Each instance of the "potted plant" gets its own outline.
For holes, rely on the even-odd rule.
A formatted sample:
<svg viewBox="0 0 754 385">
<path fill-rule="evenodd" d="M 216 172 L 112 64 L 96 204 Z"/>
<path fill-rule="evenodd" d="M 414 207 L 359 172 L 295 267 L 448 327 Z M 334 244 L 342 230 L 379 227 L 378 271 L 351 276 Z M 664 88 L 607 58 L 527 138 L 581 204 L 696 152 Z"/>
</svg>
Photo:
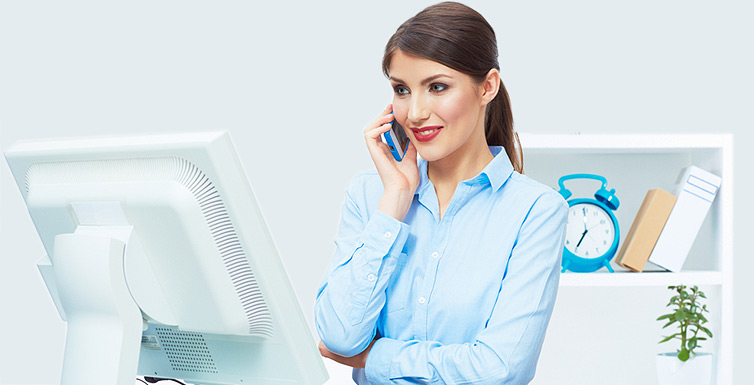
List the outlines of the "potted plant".
<svg viewBox="0 0 754 385">
<path fill-rule="evenodd" d="M 711 331 L 704 326 L 708 321 L 703 314 L 708 312 L 706 305 L 701 302 L 707 297 L 697 286 L 693 286 L 689 291 L 685 285 L 668 286 L 674 293 L 666 307 L 671 308 L 672 311 L 657 318 L 658 321 L 666 321 L 663 329 L 676 324 L 676 332 L 663 338 L 659 343 L 664 343 L 673 340 L 680 340 L 680 348 L 674 353 L 660 353 L 657 357 L 657 368 L 658 380 L 661 385 L 680 384 L 688 385 L 693 384 L 710 384 L 712 379 L 713 358 L 711 353 L 697 353 L 696 350 L 702 346 L 698 343 L 712 337 Z"/>
</svg>

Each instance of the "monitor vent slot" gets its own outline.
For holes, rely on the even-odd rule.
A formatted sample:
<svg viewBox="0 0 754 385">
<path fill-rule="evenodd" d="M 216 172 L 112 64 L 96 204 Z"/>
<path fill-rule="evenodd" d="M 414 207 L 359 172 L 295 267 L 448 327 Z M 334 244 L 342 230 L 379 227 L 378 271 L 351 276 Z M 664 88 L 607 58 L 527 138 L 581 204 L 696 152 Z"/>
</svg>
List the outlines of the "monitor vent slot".
<svg viewBox="0 0 754 385">
<path fill-rule="evenodd" d="M 222 200 L 212 181 L 197 167 L 187 160 L 175 157 L 145 158 L 81 161 L 77 162 L 38 163 L 31 165 L 26 174 L 26 193 L 35 183 L 50 184 L 76 182 L 118 182 L 168 180 L 176 181 L 186 187 L 196 199 L 199 205 L 238 297 L 241 302 L 249 327 L 249 335 L 265 338 L 273 337 L 272 317 L 263 297 L 254 274 Z M 81 167 L 84 162 L 87 167 Z"/>
<path fill-rule="evenodd" d="M 157 335 L 173 370 L 177 371 L 197 373 L 218 373 L 218 371 L 211 353 L 204 339 L 202 334 L 196 333 L 180 332 L 172 329 L 160 328 L 156 328 Z"/>
<path fill-rule="evenodd" d="M 184 184 L 195 196 L 207 221 L 218 249 L 244 309 L 250 326 L 249 333 L 256 336 L 271 337 L 273 333 L 272 318 L 263 298 L 255 277 L 219 194 L 207 176 L 191 163 L 180 158 L 177 174 L 178 181 Z"/>
</svg>

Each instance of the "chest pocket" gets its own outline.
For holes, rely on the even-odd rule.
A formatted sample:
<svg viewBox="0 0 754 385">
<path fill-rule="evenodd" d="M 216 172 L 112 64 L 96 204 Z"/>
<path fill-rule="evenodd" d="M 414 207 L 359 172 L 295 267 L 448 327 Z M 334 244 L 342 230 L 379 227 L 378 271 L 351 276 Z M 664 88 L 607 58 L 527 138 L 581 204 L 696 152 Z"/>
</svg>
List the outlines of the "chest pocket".
<svg viewBox="0 0 754 385">
<path fill-rule="evenodd" d="M 386 290 L 386 302 L 385 306 L 387 313 L 390 313 L 404 309 L 409 295 L 411 281 L 409 272 L 407 269 L 409 257 L 406 253 L 401 253 L 396 266 Z"/>
</svg>

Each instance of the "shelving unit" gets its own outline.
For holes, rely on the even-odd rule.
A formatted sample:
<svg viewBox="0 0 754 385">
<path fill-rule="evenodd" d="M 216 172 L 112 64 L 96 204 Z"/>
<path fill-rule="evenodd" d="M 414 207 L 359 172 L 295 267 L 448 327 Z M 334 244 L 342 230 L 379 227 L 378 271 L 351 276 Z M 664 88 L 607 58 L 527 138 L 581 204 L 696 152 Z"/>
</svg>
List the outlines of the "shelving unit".
<svg viewBox="0 0 754 385">
<path fill-rule="evenodd" d="M 732 385 L 732 222 L 733 209 L 732 196 L 733 175 L 732 135 L 546 135 L 520 134 L 524 155 L 524 170 L 528 176 L 556 188 L 559 176 L 574 173 L 594 173 L 608 178 L 608 188 L 614 188 L 622 204 L 615 213 L 620 226 L 621 244 L 648 190 L 659 187 L 671 192 L 682 169 L 692 164 L 722 177 L 722 185 L 680 273 L 664 272 L 648 263 L 644 273 L 629 272 L 613 263 L 616 272 L 611 274 L 604 269 L 593 273 L 565 273 L 561 275 L 561 289 L 533 384 L 656 384 L 654 357 L 656 353 L 675 350 L 675 346 L 657 343 L 666 333 L 655 319 L 663 313 L 670 294 L 666 287 L 674 284 L 698 285 L 707 293 L 711 327 L 715 337 L 700 350 L 714 353 L 716 358 L 715 385 Z M 575 197 L 592 197 L 599 184 L 586 181 L 567 185 Z"/>
<path fill-rule="evenodd" d="M 613 274 L 601 271 L 587 274 L 566 273 L 561 276 L 560 287 L 567 287 L 600 286 L 606 287 L 653 286 L 665 286 L 674 285 L 680 283 L 690 283 L 698 285 L 722 285 L 723 281 L 723 274 L 719 271 L 686 271 L 678 273 L 664 272 L 644 272 L 640 273 L 626 272 L 617 272 Z"/>
</svg>

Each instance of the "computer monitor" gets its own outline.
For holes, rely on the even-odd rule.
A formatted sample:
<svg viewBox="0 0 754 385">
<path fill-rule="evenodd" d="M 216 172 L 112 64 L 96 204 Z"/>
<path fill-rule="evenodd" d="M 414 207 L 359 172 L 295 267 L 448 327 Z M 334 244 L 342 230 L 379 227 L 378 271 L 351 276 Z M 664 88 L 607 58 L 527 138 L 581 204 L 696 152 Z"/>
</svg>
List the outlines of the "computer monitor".
<svg viewBox="0 0 754 385">
<path fill-rule="evenodd" d="M 68 323 L 61 385 L 133 385 L 137 375 L 161 378 L 177 378 L 193 384 L 323 384 L 328 375 L 267 228 L 228 133 L 224 132 L 20 142 L 4 153 L 48 256 L 37 265 L 61 317 Z"/>
</svg>

